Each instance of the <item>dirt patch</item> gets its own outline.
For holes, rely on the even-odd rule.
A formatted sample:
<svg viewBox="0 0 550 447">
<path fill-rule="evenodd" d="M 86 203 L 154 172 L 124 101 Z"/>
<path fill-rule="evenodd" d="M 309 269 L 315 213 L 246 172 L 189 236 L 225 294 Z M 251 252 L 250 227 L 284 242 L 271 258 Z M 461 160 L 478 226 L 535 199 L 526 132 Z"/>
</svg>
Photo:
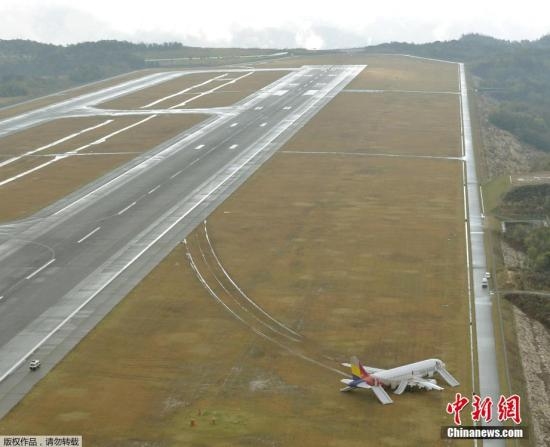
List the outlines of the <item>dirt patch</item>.
<svg viewBox="0 0 550 447">
<path fill-rule="evenodd" d="M 550 172 L 533 172 L 533 173 L 513 175 L 510 177 L 512 186 L 537 185 L 546 184 L 550 184 Z"/>
<path fill-rule="evenodd" d="M 337 96 L 310 121 L 285 147 L 290 150 L 298 150 L 375 153 L 441 156 L 460 156 L 461 152 L 458 97 L 452 96 L 385 93 L 380 94 L 350 93 L 344 92 Z"/>
<path fill-rule="evenodd" d="M 528 397 L 531 416 L 531 422 L 535 437 L 534 445 L 542 447 L 550 444 L 550 333 L 542 324 L 526 316 L 521 310 L 514 308 L 514 313 L 518 340 L 518 344 L 522 347 L 520 351 L 527 385 Z"/>
</svg>

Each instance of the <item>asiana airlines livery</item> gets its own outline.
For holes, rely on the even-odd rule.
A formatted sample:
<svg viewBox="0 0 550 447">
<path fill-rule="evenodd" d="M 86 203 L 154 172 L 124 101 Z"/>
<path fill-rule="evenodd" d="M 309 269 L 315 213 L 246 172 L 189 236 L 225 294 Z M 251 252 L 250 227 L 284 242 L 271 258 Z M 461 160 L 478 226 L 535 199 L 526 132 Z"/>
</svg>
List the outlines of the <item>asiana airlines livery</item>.
<svg viewBox="0 0 550 447">
<path fill-rule="evenodd" d="M 389 404 L 394 402 L 383 387 L 388 387 L 394 390 L 394 394 L 402 394 L 407 387 L 414 387 L 423 388 L 429 390 L 443 390 L 432 377 L 437 372 L 449 385 L 454 387 L 460 384 L 445 368 L 445 364 L 440 359 L 429 359 L 386 370 L 369 367 L 362 365 L 357 357 L 353 356 L 350 363 L 342 363 L 343 366 L 351 368 L 352 379 L 343 379 L 340 381 L 346 385 L 341 391 L 346 392 L 359 388 L 372 389 L 375 395 L 382 404 Z"/>
</svg>

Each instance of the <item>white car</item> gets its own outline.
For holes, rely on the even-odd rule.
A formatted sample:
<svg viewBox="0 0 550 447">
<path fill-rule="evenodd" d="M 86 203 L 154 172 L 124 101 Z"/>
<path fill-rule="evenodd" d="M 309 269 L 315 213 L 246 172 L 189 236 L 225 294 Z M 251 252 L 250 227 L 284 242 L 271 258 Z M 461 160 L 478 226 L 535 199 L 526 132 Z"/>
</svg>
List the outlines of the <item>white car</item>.
<svg viewBox="0 0 550 447">
<path fill-rule="evenodd" d="M 35 359 L 30 362 L 29 367 L 30 370 L 33 371 L 34 371 L 41 367 L 40 366 L 41 364 L 39 360 Z"/>
</svg>

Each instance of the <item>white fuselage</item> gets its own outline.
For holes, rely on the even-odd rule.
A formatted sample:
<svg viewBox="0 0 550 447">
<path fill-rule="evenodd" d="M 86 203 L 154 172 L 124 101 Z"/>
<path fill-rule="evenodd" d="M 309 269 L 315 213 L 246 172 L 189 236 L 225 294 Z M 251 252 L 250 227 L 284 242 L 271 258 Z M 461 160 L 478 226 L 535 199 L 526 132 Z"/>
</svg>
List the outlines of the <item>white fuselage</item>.
<svg viewBox="0 0 550 447">
<path fill-rule="evenodd" d="M 437 370 L 437 364 L 444 368 L 444 365 L 442 361 L 437 359 L 429 359 L 413 363 L 382 371 L 378 371 L 370 375 L 379 379 L 383 384 L 392 386 L 393 387 L 397 386 L 401 381 L 415 378 L 432 377 Z"/>
</svg>

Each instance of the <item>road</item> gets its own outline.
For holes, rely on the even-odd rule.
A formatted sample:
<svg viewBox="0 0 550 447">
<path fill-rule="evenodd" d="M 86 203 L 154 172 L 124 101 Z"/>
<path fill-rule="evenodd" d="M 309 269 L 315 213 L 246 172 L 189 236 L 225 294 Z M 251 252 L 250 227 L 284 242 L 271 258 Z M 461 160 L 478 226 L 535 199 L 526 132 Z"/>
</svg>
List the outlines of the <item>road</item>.
<svg viewBox="0 0 550 447">
<path fill-rule="evenodd" d="M 464 153 L 466 172 L 467 213 L 470 248 L 471 288 L 474 300 L 477 347 L 478 377 L 479 389 L 477 393 L 483 398 L 490 396 L 495 406 L 501 393 L 498 370 L 494 332 L 491 295 L 488 288 L 482 288 L 482 280 L 488 270 L 484 242 L 484 222 L 480 197 L 480 187 L 477 177 L 469 108 L 467 86 L 464 66 L 461 62 L 459 66 L 460 72 L 460 86 L 463 130 Z M 505 446 L 505 440 L 485 440 L 482 445 L 489 446 Z M 492 422 L 485 425 L 502 425 L 495 417 Z"/>
<path fill-rule="evenodd" d="M 363 66 L 306 66 L 293 72 L 241 102 L 149 152 L 141 157 L 40 212 L 32 218 L 0 227 L 0 417 L 22 398 L 26 391 L 58 361 L 180 241 L 219 204 L 252 174 L 285 141 L 365 67 Z M 0 136 L 56 117 L 78 115 L 84 107 L 89 115 L 93 105 L 128 89 L 128 84 L 83 96 L 0 122 Z M 140 88 L 175 76 L 171 73 L 153 75 L 129 83 Z M 44 367 L 37 374 L 29 374 L 25 362 L 31 357 L 42 358 Z"/>
</svg>

